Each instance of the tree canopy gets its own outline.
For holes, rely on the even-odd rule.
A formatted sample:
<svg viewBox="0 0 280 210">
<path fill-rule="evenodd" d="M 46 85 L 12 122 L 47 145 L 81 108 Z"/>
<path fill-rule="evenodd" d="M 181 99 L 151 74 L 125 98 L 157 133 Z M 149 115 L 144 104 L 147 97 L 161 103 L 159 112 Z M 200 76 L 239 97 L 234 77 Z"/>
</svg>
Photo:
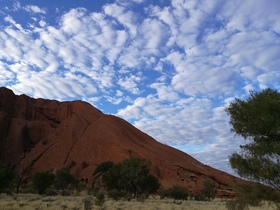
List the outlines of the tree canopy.
<svg viewBox="0 0 280 210">
<path fill-rule="evenodd" d="M 57 170 L 56 172 L 55 181 L 55 185 L 58 190 L 62 190 L 62 195 L 65 195 L 65 191 L 69 185 L 73 184 L 77 181 L 74 176 L 70 173 L 70 167 L 64 167 L 62 168 Z"/>
<path fill-rule="evenodd" d="M 235 101 L 230 104 L 226 111 L 230 117 L 230 124 L 232 127 L 232 131 L 236 133 L 236 135 L 242 136 L 248 143 L 240 146 L 241 150 L 240 152 L 233 153 L 230 157 L 230 162 L 231 166 L 241 177 L 267 185 L 274 188 L 276 194 L 279 194 L 280 188 L 280 93 L 269 88 L 259 92 L 250 92 L 250 96 L 246 100 L 239 99 L 235 99 Z M 267 198 L 259 198 L 262 199 L 269 199 Z M 280 203 L 280 197 L 278 201 Z"/>
<path fill-rule="evenodd" d="M 132 158 L 125 159 L 121 162 L 116 164 L 108 170 L 108 172 L 103 175 L 103 180 L 106 186 L 110 190 L 114 189 L 120 191 L 125 191 L 129 193 L 132 193 L 135 198 L 143 194 L 147 195 L 156 191 L 160 186 L 157 178 L 149 174 L 150 170 L 149 168 L 151 164 L 149 160 L 145 159 L 141 159 L 134 157 L 130 157 Z"/>
<path fill-rule="evenodd" d="M 214 182 L 209 180 L 205 180 L 203 184 L 204 185 L 201 191 L 201 194 L 207 198 L 209 200 L 214 199 L 215 196 L 217 192 L 217 188 Z"/>
<path fill-rule="evenodd" d="M 12 182 L 14 177 L 14 173 L 12 169 L 9 167 L 5 165 L 0 162 L 0 193 L 7 189 L 8 187 L 9 189 L 9 187 Z"/>
<path fill-rule="evenodd" d="M 114 165 L 115 164 L 111 161 L 106 161 L 98 165 L 93 174 L 93 176 L 97 174 L 102 174 L 110 170 Z"/>
<path fill-rule="evenodd" d="M 41 171 L 34 173 L 34 174 L 31 179 L 33 185 L 37 190 L 40 195 L 41 195 L 53 184 L 55 176 L 54 175 L 51 170 L 47 171 Z"/>
</svg>

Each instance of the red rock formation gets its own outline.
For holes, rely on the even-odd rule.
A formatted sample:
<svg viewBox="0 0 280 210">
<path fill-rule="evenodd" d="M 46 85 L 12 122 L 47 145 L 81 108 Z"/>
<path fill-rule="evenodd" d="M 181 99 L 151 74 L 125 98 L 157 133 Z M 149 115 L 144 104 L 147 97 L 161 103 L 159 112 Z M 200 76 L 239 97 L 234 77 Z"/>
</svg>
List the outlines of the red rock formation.
<svg viewBox="0 0 280 210">
<path fill-rule="evenodd" d="M 59 102 L 54 100 L 34 99 L 24 95 L 17 96 L 11 90 L 4 88 L 0 88 L 0 160 L 5 163 L 14 166 L 16 172 L 20 175 L 30 175 L 35 171 L 51 169 L 57 169 L 75 162 L 75 166 L 71 169 L 74 175 L 92 183 L 93 179 L 92 175 L 97 165 L 104 161 L 109 160 L 116 162 L 120 161 L 130 156 L 136 156 L 150 159 L 152 163 L 151 172 L 160 179 L 161 184 L 168 187 L 176 184 L 188 187 L 190 191 L 198 191 L 203 185 L 204 179 L 213 180 L 221 190 L 226 191 L 230 189 L 233 181 L 239 179 L 226 173 L 212 168 L 201 163 L 190 156 L 178 150 L 160 143 L 122 119 L 115 116 L 103 114 L 102 112 L 85 102 L 80 101 L 66 102 Z"/>
</svg>

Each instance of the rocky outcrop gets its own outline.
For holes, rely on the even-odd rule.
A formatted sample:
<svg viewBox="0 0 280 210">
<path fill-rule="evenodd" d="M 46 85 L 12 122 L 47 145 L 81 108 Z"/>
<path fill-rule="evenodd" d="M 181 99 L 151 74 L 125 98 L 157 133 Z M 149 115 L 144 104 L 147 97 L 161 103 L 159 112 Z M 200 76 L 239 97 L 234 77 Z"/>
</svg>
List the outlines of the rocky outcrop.
<svg viewBox="0 0 280 210">
<path fill-rule="evenodd" d="M 232 183 L 240 180 L 233 176 L 205 165 L 196 160 L 187 154 L 166 145 L 161 144 L 148 135 L 142 132 L 124 120 L 115 116 L 105 114 L 98 110 L 88 103 L 82 101 L 62 102 L 53 100 L 39 99 L 34 99 L 24 95 L 15 95 L 11 90 L 4 88 L 0 88 L 0 159 L 1 161 L 14 167 L 15 171 L 22 176 L 29 176 L 36 171 L 51 169 L 55 170 L 67 165 L 73 164 L 72 173 L 76 176 L 91 183 L 93 182 L 93 172 L 98 164 L 104 161 L 109 160 L 117 162 L 131 156 L 136 156 L 150 159 L 152 163 L 151 172 L 160 179 L 161 184 L 167 187 L 174 185 L 180 185 L 188 187 L 190 191 L 197 191 L 202 187 L 205 180 L 210 180 L 214 181 L 221 191 L 226 192 L 231 189 Z"/>
</svg>

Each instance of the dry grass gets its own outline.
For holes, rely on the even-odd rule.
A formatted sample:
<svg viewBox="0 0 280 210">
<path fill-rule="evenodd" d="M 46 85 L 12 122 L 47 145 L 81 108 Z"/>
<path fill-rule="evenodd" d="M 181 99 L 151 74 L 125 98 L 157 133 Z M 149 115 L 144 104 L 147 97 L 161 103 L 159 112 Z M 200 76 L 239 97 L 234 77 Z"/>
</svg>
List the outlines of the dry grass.
<svg viewBox="0 0 280 210">
<path fill-rule="evenodd" d="M 142 202 L 134 200 L 128 201 L 116 201 L 109 199 L 107 199 L 102 207 L 98 206 L 94 204 L 95 198 L 91 196 L 42 196 L 31 194 L 22 194 L 9 196 L 2 194 L 0 196 L 0 209 L 3 210 L 85 210 L 85 201 L 89 201 L 92 205 L 90 209 L 94 210 L 98 210 L 102 209 L 107 210 L 171 210 L 226 210 L 225 203 L 226 202 L 217 200 L 209 202 L 187 201 L 175 201 L 171 199 L 165 199 L 161 200 L 158 198 L 150 198 Z M 260 207 L 250 208 L 250 210 L 262 210 L 260 209 L 272 210 L 272 208 L 267 206 Z"/>
</svg>

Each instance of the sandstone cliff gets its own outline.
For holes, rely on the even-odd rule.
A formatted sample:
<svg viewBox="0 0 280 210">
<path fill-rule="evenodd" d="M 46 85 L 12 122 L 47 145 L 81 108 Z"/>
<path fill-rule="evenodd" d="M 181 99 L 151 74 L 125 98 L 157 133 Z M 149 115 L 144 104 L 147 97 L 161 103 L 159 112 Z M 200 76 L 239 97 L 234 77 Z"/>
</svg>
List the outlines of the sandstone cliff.
<svg viewBox="0 0 280 210">
<path fill-rule="evenodd" d="M 176 184 L 188 187 L 190 191 L 196 191 L 200 189 L 206 179 L 214 181 L 221 191 L 225 191 L 230 190 L 234 180 L 241 181 L 233 176 L 205 165 L 196 160 L 187 154 L 168 146 L 161 144 L 146 134 L 142 132 L 124 120 L 115 116 L 105 114 L 98 110 L 88 103 L 82 101 L 62 102 L 53 100 L 39 99 L 34 99 L 24 95 L 17 96 L 11 90 L 4 88 L 0 88 L 0 161 L 13 166 L 16 172 L 20 175 L 29 176 L 36 171 L 51 169 L 57 169 L 74 163 L 76 165 L 71 169 L 74 175 L 91 183 L 93 182 L 92 174 L 97 165 L 104 161 L 109 160 L 116 162 L 120 161 L 130 156 L 136 156 L 150 159 L 152 163 L 151 172 L 158 177 L 162 185 L 169 187 Z"/>
</svg>

